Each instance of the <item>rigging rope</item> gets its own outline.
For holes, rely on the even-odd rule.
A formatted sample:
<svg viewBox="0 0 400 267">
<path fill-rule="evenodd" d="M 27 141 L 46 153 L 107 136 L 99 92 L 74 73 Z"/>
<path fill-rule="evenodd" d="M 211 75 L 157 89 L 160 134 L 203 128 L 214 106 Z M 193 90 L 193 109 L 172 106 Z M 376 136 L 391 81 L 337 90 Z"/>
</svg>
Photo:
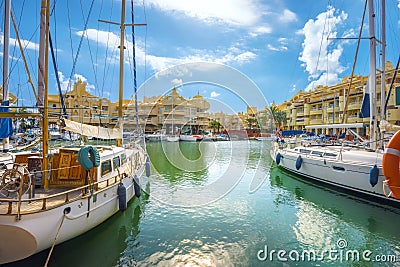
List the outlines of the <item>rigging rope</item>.
<svg viewBox="0 0 400 267">
<path fill-rule="evenodd" d="M 392 91 L 395 80 L 395 79 L 397 75 L 398 70 L 400 61 L 400 55 L 399 55 L 395 70 L 394 71 L 394 72 L 390 86 L 390 88 L 386 98 L 384 109 L 384 114 L 386 114 L 388 103 L 390 98 L 391 92 Z"/>
<path fill-rule="evenodd" d="M 92 0 L 88 15 L 85 23 L 83 32 L 82 33 L 78 48 L 75 58 L 73 62 L 72 70 L 69 78 L 68 85 L 67 89 L 69 89 L 71 85 L 71 83 L 72 77 L 75 72 L 75 69 L 82 44 L 83 39 L 87 29 L 89 19 L 93 8 L 94 0 Z"/>
<path fill-rule="evenodd" d="M 135 115 L 136 121 L 136 128 L 138 131 L 139 127 L 138 108 L 138 104 L 137 101 L 138 101 L 137 96 L 137 82 L 136 65 L 136 61 L 135 42 L 135 26 L 132 26 L 132 36 L 133 52 L 133 56 L 132 54 L 133 59 L 134 77 L 134 85 L 135 109 L 136 117 Z M 131 16 L 132 24 L 134 24 L 134 15 L 133 0 L 131 0 Z"/>
<path fill-rule="evenodd" d="M 341 123 L 343 124 L 346 118 L 347 108 L 348 105 L 351 87 L 354 75 L 355 68 L 357 59 L 358 57 L 358 53 L 361 40 L 363 26 L 365 17 L 367 4 L 367 0 L 365 2 L 363 14 L 360 28 L 359 32 L 359 36 L 358 38 L 356 51 L 352 69 L 352 73 L 351 73 L 349 85 L 347 90 L 347 94 L 346 96 L 346 91 L 344 92 L 345 100 L 346 98 L 345 104 L 343 110 L 342 118 Z"/>
</svg>

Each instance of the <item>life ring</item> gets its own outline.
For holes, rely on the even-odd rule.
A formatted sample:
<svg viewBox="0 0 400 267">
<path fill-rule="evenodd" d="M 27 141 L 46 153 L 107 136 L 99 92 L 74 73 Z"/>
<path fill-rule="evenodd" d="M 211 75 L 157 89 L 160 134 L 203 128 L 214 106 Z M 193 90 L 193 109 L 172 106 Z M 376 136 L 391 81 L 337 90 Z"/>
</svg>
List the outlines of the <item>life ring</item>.
<svg viewBox="0 0 400 267">
<path fill-rule="evenodd" d="M 400 171 L 399 167 L 400 159 L 400 131 L 398 131 L 391 139 L 387 145 L 383 156 L 382 163 L 382 167 L 383 173 L 386 179 L 384 182 L 389 188 L 393 197 L 400 200 Z"/>
<path fill-rule="evenodd" d="M 100 156 L 98 151 L 95 147 L 89 146 L 85 146 L 80 149 L 78 153 L 78 161 L 82 168 L 87 171 L 93 168 L 94 167 L 98 167 L 100 164 Z"/>
</svg>

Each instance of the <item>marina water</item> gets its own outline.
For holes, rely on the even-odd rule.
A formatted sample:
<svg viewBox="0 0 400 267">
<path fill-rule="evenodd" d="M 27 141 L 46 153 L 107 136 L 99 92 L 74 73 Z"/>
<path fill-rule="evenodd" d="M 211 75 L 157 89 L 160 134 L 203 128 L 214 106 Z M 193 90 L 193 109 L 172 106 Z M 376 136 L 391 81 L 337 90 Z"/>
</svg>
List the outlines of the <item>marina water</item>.
<svg viewBox="0 0 400 267">
<path fill-rule="evenodd" d="M 230 142 L 168 143 L 155 142 L 145 144 L 152 163 L 151 177 L 142 179 L 143 196 L 130 202 L 127 210 L 117 214 L 90 232 L 55 247 L 48 266 L 243 266 L 394 266 L 400 264 L 400 209 L 386 206 L 358 198 L 303 180 L 276 167 L 269 155 L 270 142 L 250 141 L 234 141 Z M 43 266 L 49 251 L 47 250 L 26 259 L 6 266 Z"/>
</svg>

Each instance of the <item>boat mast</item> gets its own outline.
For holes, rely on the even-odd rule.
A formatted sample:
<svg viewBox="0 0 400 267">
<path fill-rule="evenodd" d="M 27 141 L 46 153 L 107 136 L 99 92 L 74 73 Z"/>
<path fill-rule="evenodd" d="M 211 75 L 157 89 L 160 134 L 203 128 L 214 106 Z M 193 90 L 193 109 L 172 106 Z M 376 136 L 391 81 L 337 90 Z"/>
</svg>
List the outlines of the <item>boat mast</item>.
<svg viewBox="0 0 400 267">
<path fill-rule="evenodd" d="M 118 116 L 118 120 L 122 128 L 122 121 L 123 111 L 122 107 L 123 103 L 123 70 L 124 64 L 123 60 L 124 56 L 124 44 L 125 24 L 125 8 L 126 3 L 125 0 L 122 0 L 122 9 L 121 13 L 120 30 L 120 63 L 119 84 L 119 101 Z M 117 142 L 117 146 L 122 146 L 122 139 L 118 137 Z"/>
<path fill-rule="evenodd" d="M 123 72 L 124 60 L 123 62 L 124 54 L 124 41 L 125 27 L 128 26 L 145 26 L 148 24 L 125 24 L 125 19 L 126 1 L 122 0 L 122 5 L 121 18 L 120 23 L 112 22 L 103 20 L 99 20 L 99 22 L 103 22 L 120 26 L 120 47 L 119 45 L 120 51 L 120 63 L 119 84 L 119 99 L 118 118 L 119 122 L 122 128 L 123 106 Z M 122 146 L 122 139 L 118 137 L 117 142 L 117 146 Z"/>
<path fill-rule="evenodd" d="M 48 100 L 48 49 L 49 29 L 50 7 L 50 0 L 42 0 L 41 4 L 40 27 L 40 40 L 39 47 L 38 70 L 38 92 L 37 107 L 43 110 L 42 125 L 42 135 L 43 143 L 42 141 L 43 157 L 42 169 L 43 171 L 43 184 L 45 189 L 48 189 L 49 183 L 47 177 L 48 160 L 47 156 L 48 148 Z"/>
<path fill-rule="evenodd" d="M 386 119 L 385 109 L 386 95 L 386 79 L 385 75 L 386 69 L 386 14 L 386 9 L 385 4 L 386 0 L 381 0 L 381 21 L 382 27 L 381 32 L 382 30 L 381 43 L 381 59 L 383 66 L 382 65 L 381 82 L 381 87 L 380 108 L 381 106 L 380 113 L 380 119 L 381 121 Z M 382 132 L 380 136 L 379 147 L 383 149 L 383 134 Z"/>
<path fill-rule="evenodd" d="M 11 4 L 10 1 L 12 0 L 5 0 L 5 8 L 4 31 L 4 37 L 3 60 L 3 94 L 2 101 L 3 105 L 6 104 L 9 99 L 8 85 L 9 83 L 9 49 L 10 27 L 10 8 Z M 9 139 L 10 138 L 6 137 L 2 139 L 3 145 L 3 152 L 8 152 L 9 148 Z"/>
<path fill-rule="evenodd" d="M 377 131 L 376 105 L 376 44 L 375 29 L 374 20 L 375 16 L 374 9 L 373 0 L 368 0 L 369 22 L 369 40 L 370 44 L 369 48 L 370 52 L 370 69 L 369 82 L 370 104 L 370 149 L 376 149 Z"/>
</svg>

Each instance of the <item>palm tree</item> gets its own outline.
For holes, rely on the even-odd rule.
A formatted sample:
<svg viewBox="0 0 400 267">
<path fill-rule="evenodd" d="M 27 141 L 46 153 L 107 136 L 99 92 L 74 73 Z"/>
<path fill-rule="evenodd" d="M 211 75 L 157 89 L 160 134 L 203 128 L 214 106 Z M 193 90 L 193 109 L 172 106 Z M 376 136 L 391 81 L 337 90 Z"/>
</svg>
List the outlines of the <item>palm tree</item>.
<svg viewBox="0 0 400 267">
<path fill-rule="evenodd" d="M 282 124 L 286 121 L 286 112 L 285 112 L 281 110 L 276 106 L 275 105 L 271 105 L 271 106 L 267 108 L 268 111 L 271 115 L 273 119 L 275 125 L 276 125 L 280 128 Z"/>
<path fill-rule="evenodd" d="M 221 123 L 220 122 L 216 120 L 212 120 L 212 122 L 211 120 L 209 126 L 212 130 L 213 128 L 213 133 L 215 136 L 215 131 L 217 128 L 218 132 L 219 133 L 221 125 Z"/>
</svg>

